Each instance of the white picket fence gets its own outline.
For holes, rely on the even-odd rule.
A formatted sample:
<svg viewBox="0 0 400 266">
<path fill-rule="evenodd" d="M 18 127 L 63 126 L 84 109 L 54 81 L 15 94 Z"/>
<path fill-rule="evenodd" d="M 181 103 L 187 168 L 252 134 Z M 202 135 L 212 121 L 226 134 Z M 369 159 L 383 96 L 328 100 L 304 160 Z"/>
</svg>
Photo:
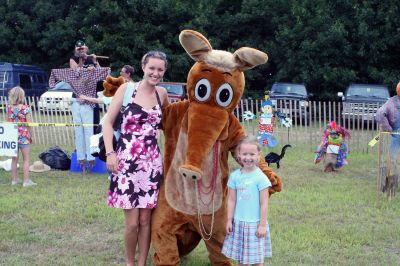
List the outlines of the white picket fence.
<svg viewBox="0 0 400 266">
<path fill-rule="evenodd" d="M 338 102 L 330 102 L 310 101 L 304 112 L 294 113 L 292 117 L 292 127 L 286 128 L 278 123 L 275 128 L 274 133 L 280 144 L 283 145 L 289 143 L 293 145 L 302 145 L 307 144 L 313 151 L 320 142 L 323 132 L 330 121 L 334 121 L 350 130 L 352 136 L 348 143 L 352 152 L 367 152 L 371 149 L 367 144 L 378 132 L 378 128 L 373 116 L 369 117 L 368 120 L 363 120 L 363 113 L 355 113 L 347 118 L 342 115 L 342 103 Z M 50 145 L 74 145 L 74 128 L 71 126 L 35 126 L 33 129 L 33 137 L 36 144 Z M 26 99 L 27 103 L 32 107 L 32 118 L 33 122 L 44 123 L 69 124 L 73 123 L 71 112 L 51 111 L 39 111 L 37 104 L 39 99 L 30 97 Z M 263 100 L 257 99 L 243 99 L 233 113 L 239 118 L 247 133 L 256 135 L 258 131 L 258 126 L 257 121 L 246 121 L 242 114 L 246 111 L 251 111 L 257 115 L 260 111 L 260 107 Z M 8 100 L 0 96 L 0 103 L 4 103 L 0 108 L 0 121 L 6 121 L 6 113 L 5 104 Z M 287 104 L 289 113 L 298 109 L 295 102 Z M 104 115 L 106 111 L 102 105 L 101 107 L 100 118 Z M 278 111 L 284 112 L 288 110 L 278 109 Z M 375 109 L 367 112 L 375 112 Z"/>
</svg>

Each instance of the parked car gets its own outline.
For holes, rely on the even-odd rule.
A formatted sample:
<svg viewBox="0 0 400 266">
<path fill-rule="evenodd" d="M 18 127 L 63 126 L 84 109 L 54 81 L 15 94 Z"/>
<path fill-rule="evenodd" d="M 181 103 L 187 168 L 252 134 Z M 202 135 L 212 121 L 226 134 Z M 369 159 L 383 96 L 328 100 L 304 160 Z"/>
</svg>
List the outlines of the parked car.
<svg viewBox="0 0 400 266">
<path fill-rule="evenodd" d="M 161 82 L 159 85 L 165 88 L 166 88 L 170 102 L 174 102 L 182 100 L 186 98 L 187 98 L 186 91 L 186 83 L 174 82 Z"/>
<path fill-rule="evenodd" d="M 38 104 L 39 111 L 56 111 L 67 112 L 71 111 L 71 102 L 73 90 L 70 84 L 63 81 L 59 81 L 54 87 L 50 89 L 46 92 L 41 95 Z"/>
<path fill-rule="evenodd" d="M 40 111 L 54 111 L 69 112 L 71 109 L 71 102 L 73 91 L 72 87 L 68 83 L 60 81 L 56 84 L 54 88 L 49 89 L 48 91 L 41 95 L 38 104 Z M 186 97 L 186 83 L 170 82 L 163 82 L 158 85 L 167 88 L 168 95 L 170 102 L 173 102 L 185 99 Z"/>
<path fill-rule="evenodd" d="M 375 120 L 376 111 L 377 111 L 379 107 L 383 105 L 390 97 L 389 91 L 386 85 L 376 84 L 350 84 L 344 93 L 342 92 L 338 92 L 338 96 L 342 98 L 343 105 L 342 114 L 343 119 L 357 119 L 373 121 Z"/>
<path fill-rule="evenodd" d="M 277 82 L 272 85 L 270 92 L 270 98 L 272 102 L 274 109 L 283 113 L 289 115 L 293 118 L 306 118 L 308 111 L 309 98 L 313 94 L 309 94 L 304 84 L 288 83 Z"/>
<path fill-rule="evenodd" d="M 27 97 L 38 96 L 49 89 L 48 83 L 48 76 L 44 70 L 36 66 L 20 64 L 16 64 L 4 62 L 0 62 L 0 96 L 7 97 L 9 90 L 16 86 L 21 86 L 24 90 Z"/>
</svg>

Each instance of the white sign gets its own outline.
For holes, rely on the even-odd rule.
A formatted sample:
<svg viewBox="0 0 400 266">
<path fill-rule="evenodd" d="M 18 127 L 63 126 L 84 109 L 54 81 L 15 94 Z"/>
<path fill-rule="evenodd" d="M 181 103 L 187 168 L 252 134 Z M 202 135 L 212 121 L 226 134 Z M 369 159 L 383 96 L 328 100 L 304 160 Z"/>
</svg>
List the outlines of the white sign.
<svg viewBox="0 0 400 266">
<path fill-rule="evenodd" d="M 6 123 L 4 124 L 0 123 L 0 156 L 8 156 L 12 157 L 17 156 L 18 152 L 18 127 L 16 124 Z"/>
</svg>

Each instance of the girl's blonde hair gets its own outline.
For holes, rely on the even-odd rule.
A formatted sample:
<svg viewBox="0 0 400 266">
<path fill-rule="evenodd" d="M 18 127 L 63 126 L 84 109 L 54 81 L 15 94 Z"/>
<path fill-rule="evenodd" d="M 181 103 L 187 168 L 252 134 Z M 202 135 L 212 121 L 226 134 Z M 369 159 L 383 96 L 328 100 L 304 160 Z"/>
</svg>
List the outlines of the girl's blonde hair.
<svg viewBox="0 0 400 266">
<path fill-rule="evenodd" d="M 261 147 L 258 140 L 255 136 L 251 135 L 247 135 L 249 136 L 245 136 L 239 143 L 237 147 L 237 151 L 239 151 L 241 146 L 241 145 L 246 144 L 251 144 L 256 146 L 258 151 L 261 152 Z"/>
<path fill-rule="evenodd" d="M 9 91 L 9 101 L 11 105 L 25 104 L 25 93 L 21 86 L 17 86 L 13 88 Z"/>
</svg>

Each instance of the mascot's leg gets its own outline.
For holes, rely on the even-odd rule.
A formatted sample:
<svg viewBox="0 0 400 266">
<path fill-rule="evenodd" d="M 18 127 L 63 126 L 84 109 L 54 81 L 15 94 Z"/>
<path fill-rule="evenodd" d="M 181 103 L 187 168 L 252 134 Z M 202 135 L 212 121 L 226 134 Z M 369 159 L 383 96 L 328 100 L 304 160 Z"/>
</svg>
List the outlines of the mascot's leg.
<svg viewBox="0 0 400 266">
<path fill-rule="evenodd" d="M 229 259 L 222 254 L 221 252 L 226 233 L 225 224 L 226 226 L 226 215 L 225 208 L 222 208 L 215 213 L 213 230 L 211 239 L 207 240 L 203 240 L 206 246 L 209 254 L 210 263 L 214 266 L 230 266 L 232 265 Z M 202 219 L 208 233 L 210 231 L 210 227 L 212 218 L 211 215 L 203 215 Z M 199 223 L 197 217 L 194 217 L 193 221 L 193 226 L 195 226 L 200 234 Z M 225 206 L 226 202 L 222 202 L 223 206 Z"/>
<path fill-rule="evenodd" d="M 153 214 L 152 223 L 152 235 L 151 237 L 152 245 L 155 251 L 153 259 L 153 263 L 156 265 L 180 265 L 180 257 L 181 257 L 187 254 L 195 248 L 201 239 L 200 235 L 196 232 L 196 228 L 192 227 L 185 215 L 174 210 L 168 205 L 164 197 L 160 194 L 158 205 Z"/>
</svg>

